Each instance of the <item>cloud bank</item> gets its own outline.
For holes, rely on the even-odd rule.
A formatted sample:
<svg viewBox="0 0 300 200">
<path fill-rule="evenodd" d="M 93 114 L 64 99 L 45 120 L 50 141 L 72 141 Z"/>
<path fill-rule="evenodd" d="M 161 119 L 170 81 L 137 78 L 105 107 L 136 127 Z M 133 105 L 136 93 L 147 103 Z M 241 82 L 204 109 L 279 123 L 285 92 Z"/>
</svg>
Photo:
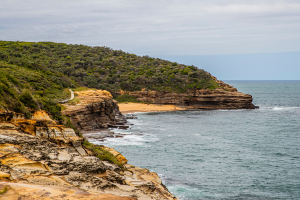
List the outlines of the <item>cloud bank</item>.
<svg viewBox="0 0 300 200">
<path fill-rule="evenodd" d="M 200 55 L 233 54 L 262 53 L 300 51 L 300 2 L 296 0 L 207 0 L 191 0 L 187 1 L 179 0 L 156 0 L 148 1 L 126 0 L 88 0 L 84 1 L 74 0 L 55 0 L 49 1 L 27 0 L 0 1 L 0 40 L 41 41 L 50 41 L 97 46 L 106 46 L 142 55 Z"/>
</svg>

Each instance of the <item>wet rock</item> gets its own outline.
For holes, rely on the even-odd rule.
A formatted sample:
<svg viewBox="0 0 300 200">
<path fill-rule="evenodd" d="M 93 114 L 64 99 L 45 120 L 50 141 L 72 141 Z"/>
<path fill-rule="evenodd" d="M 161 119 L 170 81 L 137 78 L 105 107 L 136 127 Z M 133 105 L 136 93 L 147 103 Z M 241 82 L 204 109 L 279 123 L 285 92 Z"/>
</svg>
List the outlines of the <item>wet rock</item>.
<svg viewBox="0 0 300 200">
<path fill-rule="evenodd" d="M 137 119 L 137 116 L 133 114 L 127 114 L 125 115 L 126 119 Z"/>
</svg>

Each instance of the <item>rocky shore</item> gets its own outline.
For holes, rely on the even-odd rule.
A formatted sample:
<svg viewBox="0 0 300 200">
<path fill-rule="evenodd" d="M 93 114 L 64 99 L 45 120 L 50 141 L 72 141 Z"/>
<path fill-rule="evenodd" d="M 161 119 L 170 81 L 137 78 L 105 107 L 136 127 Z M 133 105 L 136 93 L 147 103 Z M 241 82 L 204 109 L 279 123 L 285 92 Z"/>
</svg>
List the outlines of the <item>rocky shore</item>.
<svg viewBox="0 0 300 200">
<path fill-rule="evenodd" d="M 156 173 L 128 164 L 126 158 L 112 148 L 90 144 L 82 137 L 75 133 L 74 129 L 56 123 L 46 112 L 41 110 L 34 112 L 31 119 L 26 119 L 22 114 L 0 110 L 0 198 L 5 200 L 16 199 L 85 199 L 122 200 L 177 199 L 170 193 Z M 128 128 L 126 117 L 119 110 L 118 105 L 109 92 L 101 90 L 89 90 L 74 93 L 76 98 L 64 104 L 65 108 L 62 112 L 83 135 L 104 130 L 105 135 L 99 135 L 100 139 L 107 137 L 118 137 L 106 128 Z M 187 94 L 163 93 L 152 91 L 133 92 L 129 94 L 143 101 L 160 104 L 182 105 L 190 109 L 230 109 L 245 108 L 250 109 L 254 108 L 251 95 L 240 94 L 233 88 L 225 88 L 213 91 L 207 90 L 198 90 Z M 109 155 L 117 161 L 101 159 L 104 154 Z"/>
<path fill-rule="evenodd" d="M 184 93 L 167 92 L 151 91 L 147 90 L 130 92 L 131 91 L 120 91 L 119 95 L 127 94 L 133 96 L 139 100 L 144 102 L 148 102 L 153 104 L 166 105 L 172 105 L 184 107 L 187 109 L 208 110 L 219 109 L 253 109 L 258 108 L 252 104 L 252 100 L 253 100 L 251 95 L 238 92 L 236 88 L 216 79 L 215 77 L 211 77 L 218 83 L 220 88 L 212 90 L 208 89 L 192 90 L 192 89 Z"/>
<path fill-rule="evenodd" d="M 113 100 L 112 96 L 109 92 L 102 90 L 85 90 L 87 91 L 75 92 L 76 98 L 78 101 L 73 103 L 73 102 L 65 104 L 66 109 L 62 111 L 62 114 L 68 116 L 73 124 L 78 130 L 83 131 L 88 131 L 95 130 L 103 128 L 116 127 L 114 128 L 121 127 L 126 123 L 126 119 L 119 110 L 118 106 L 117 101 Z"/>
<path fill-rule="evenodd" d="M 208 89 L 192 90 L 186 93 L 165 92 L 151 91 L 137 91 L 133 92 L 123 91 L 119 94 L 128 94 L 137 98 L 138 100 L 155 104 L 172 105 L 183 106 L 188 109 L 212 110 L 213 109 L 253 109 L 257 108 L 252 104 L 252 96 L 250 95 L 239 92 L 234 88 L 229 88 L 225 89 L 221 88 L 212 91 Z"/>
<path fill-rule="evenodd" d="M 32 119 L 24 119 L 24 116 L 9 112 L 0 112 L 0 158 L 1 162 L 0 169 L 0 189 L 4 192 L 0 197 L 2 199 L 8 200 L 13 199 L 87 199 L 123 200 L 146 199 L 177 199 L 167 189 L 162 183 L 157 174 L 146 169 L 140 168 L 127 164 L 127 159 L 123 157 L 120 153 L 111 148 L 102 146 L 96 148 L 101 148 L 106 151 L 111 153 L 122 165 L 121 167 L 115 164 L 105 161 L 100 160 L 95 154 L 92 149 L 82 145 L 84 140 L 76 135 L 73 129 L 57 124 L 43 111 L 34 112 Z"/>
</svg>

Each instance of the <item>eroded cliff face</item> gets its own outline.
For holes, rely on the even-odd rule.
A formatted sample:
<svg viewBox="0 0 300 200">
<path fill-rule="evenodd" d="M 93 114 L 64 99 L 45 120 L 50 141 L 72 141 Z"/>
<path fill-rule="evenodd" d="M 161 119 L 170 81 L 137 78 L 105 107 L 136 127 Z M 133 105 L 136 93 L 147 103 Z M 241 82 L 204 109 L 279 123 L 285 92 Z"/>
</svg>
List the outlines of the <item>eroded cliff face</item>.
<svg viewBox="0 0 300 200">
<path fill-rule="evenodd" d="M 255 107 L 252 103 L 252 95 L 246 94 L 239 92 L 234 88 L 230 87 L 226 87 L 213 90 L 206 89 L 196 90 L 191 90 L 185 93 L 166 92 L 150 91 L 134 91 L 136 92 L 121 91 L 120 94 L 128 94 L 137 98 L 138 100 L 155 104 L 169 104 L 181 106 L 184 106 L 191 109 L 254 109 Z"/>
<path fill-rule="evenodd" d="M 120 111 L 116 101 L 112 99 L 112 95 L 108 92 L 104 90 L 86 90 L 88 91 L 75 92 L 76 97 L 74 97 L 78 99 L 78 102 L 65 104 L 66 110 L 62 111 L 63 115 L 65 115 L 69 117 L 73 125 L 79 130 L 83 130 L 88 131 L 97 129 L 102 128 L 114 127 L 118 125 L 122 125 L 126 122 L 126 118 L 122 115 Z"/>
<path fill-rule="evenodd" d="M 116 165 L 100 159 L 94 156 L 94 153 L 82 146 L 82 139 L 77 136 L 71 128 L 57 125 L 45 112 L 41 111 L 39 113 L 35 113 L 33 118 L 29 120 L 20 115 L 4 112 L 0 113 L 0 190 L 7 188 L 7 192 L 2 194 L 0 198 L 7 200 L 12 199 L 83 199 L 87 200 L 91 199 L 130 200 L 142 199 L 176 199 L 165 187 L 156 173 L 127 164 L 127 160 L 120 153 L 109 147 L 101 147 L 112 153 L 126 167 L 123 169 Z"/>
</svg>

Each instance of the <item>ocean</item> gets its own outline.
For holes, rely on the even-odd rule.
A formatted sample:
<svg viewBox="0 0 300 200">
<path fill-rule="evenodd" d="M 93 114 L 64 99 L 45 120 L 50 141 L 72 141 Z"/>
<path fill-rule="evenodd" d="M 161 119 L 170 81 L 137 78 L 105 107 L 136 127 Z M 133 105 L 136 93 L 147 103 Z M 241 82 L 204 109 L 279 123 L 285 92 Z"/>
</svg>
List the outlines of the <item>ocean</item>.
<svg viewBox="0 0 300 200">
<path fill-rule="evenodd" d="M 92 140 L 91 142 L 112 147 L 123 154 L 128 159 L 130 164 L 145 168 L 158 173 L 171 193 L 183 200 L 210 199 L 247 200 L 296 199 L 300 199 L 300 81 L 224 81 L 236 87 L 238 91 L 252 95 L 254 104 L 261 108 L 253 110 L 225 110 L 203 111 L 180 111 L 168 112 L 136 113 L 137 119 L 128 120 L 132 123 L 129 130 L 112 130 L 125 135 L 123 138 L 109 138 L 103 142 Z"/>
</svg>

